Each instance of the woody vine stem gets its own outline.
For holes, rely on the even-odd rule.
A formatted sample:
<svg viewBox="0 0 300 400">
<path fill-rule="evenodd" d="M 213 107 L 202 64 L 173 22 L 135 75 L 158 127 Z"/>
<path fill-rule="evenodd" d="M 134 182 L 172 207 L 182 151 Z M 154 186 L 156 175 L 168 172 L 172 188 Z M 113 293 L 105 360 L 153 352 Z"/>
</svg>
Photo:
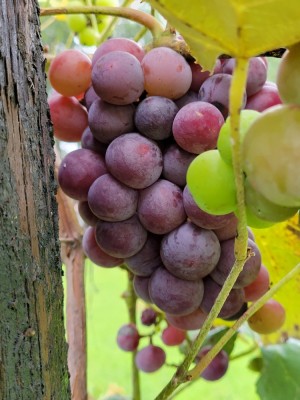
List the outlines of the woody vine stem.
<svg viewBox="0 0 300 400">
<path fill-rule="evenodd" d="M 249 60 L 238 58 L 233 76 L 230 95 L 231 135 L 232 143 L 233 167 L 237 192 L 237 201 L 238 233 L 235 244 L 235 264 L 205 322 L 193 344 L 189 353 L 179 367 L 170 381 L 157 397 L 156 400 L 167 400 L 180 384 L 196 379 L 244 322 L 268 300 L 278 290 L 287 282 L 300 272 L 300 263 L 296 267 L 247 310 L 242 316 L 226 333 L 212 349 L 193 369 L 189 371 L 190 366 L 198 352 L 230 292 L 248 257 L 247 250 L 247 241 L 248 237 L 246 219 L 240 139 L 239 129 L 240 121 L 240 111 L 246 80 Z M 93 7 L 86 6 L 82 7 L 54 8 L 41 9 L 41 16 L 46 16 L 62 14 L 99 14 L 125 18 L 136 22 L 144 26 L 151 31 L 155 45 L 159 45 L 164 28 L 153 16 L 144 12 L 124 7 Z M 136 304 L 129 277 L 130 296 L 133 296 L 129 307 L 130 319 L 134 320 L 131 306 Z M 138 375 L 135 375 L 135 387 L 134 400 L 140 400 L 138 380 Z M 171 37 L 164 37 L 163 42 L 166 46 L 169 40 L 173 48 L 175 38 Z M 187 45 L 183 51 L 187 51 Z"/>
</svg>

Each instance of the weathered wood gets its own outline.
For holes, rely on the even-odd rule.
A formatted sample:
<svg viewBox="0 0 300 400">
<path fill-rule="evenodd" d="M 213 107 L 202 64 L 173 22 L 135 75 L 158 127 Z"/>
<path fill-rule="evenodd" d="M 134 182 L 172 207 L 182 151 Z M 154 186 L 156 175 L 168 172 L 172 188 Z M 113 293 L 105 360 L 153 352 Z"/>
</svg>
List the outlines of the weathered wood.
<svg viewBox="0 0 300 400">
<path fill-rule="evenodd" d="M 41 399 L 66 400 L 70 398 L 69 382 L 67 366 L 67 346 L 65 340 L 63 316 L 63 298 L 61 261 L 59 253 L 57 207 L 55 199 L 55 190 L 53 141 L 50 127 L 45 85 L 44 62 L 41 48 L 38 6 L 36 0 L 0 0 L 0 233 L 0 396 L 1 400 Z"/>
</svg>

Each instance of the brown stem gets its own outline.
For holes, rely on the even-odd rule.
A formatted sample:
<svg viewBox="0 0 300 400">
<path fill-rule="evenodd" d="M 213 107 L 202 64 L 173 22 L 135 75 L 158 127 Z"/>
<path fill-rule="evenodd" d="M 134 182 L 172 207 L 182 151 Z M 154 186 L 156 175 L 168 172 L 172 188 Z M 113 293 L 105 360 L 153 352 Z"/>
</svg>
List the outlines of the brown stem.
<svg viewBox="0 0 300 400">
<path fill-rule="evenodd" d="M 79 224 L 74 208 L 74 202 L 63 193 L 59 187 L 57 194 L 57 198 L 59 214 L 59 225 L 60 235 L 63 239 L 61 246 L 62 259 L 66 268 L 67 293 L 66 308 L 66 323 L 68 347 L 68 366 L 70 374 L 70 382 L 71 386 L 72 400 L 87 400 L 87 381 L 86 372 L 87 368 L 86 345 L 86 325 L 85 302 L 84 277 L 84 255 L 81 244 L 82 230 Z"/>
<path fill-rule="evenodd" d="M 40 17 L 45 16 L 67 14 L 97 14 L 115 16 L 125 18 L 136 22 L 147 27 L 152 33 L 153 37 L 157 37 L 161 35 L 164 30 L 163 26 L 152 16 L 142 11 L 130 8 L 124 7 L 106 7 L 90 6 L 75 7 L 69 6 L 71 7 L 53 8 L 42 8 L 40 12 Z"/>
</svg>

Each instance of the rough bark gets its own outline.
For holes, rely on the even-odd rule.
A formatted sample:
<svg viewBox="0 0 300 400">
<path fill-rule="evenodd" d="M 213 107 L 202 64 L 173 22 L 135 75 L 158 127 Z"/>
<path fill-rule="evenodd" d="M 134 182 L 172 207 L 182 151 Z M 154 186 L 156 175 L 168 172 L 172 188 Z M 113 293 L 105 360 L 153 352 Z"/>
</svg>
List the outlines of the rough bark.
<svg viewBox="0 0 300 400">
<path fill-rule="evenodd" d="M 44 67 L 44 62 L 40 40 L 38 7 L 36 0 L 0 0 L 0 233 L 0 396 L 1 400 L 41 399 L 66 400 L 70 398 L 69 383 L 67 367 L 67 349 L 64 332 L 62 275 L 58 237 L 57 205 L 55 201 L 54 154 L 52 147 L 53 141 L 47 108 Z"/>
</svg>

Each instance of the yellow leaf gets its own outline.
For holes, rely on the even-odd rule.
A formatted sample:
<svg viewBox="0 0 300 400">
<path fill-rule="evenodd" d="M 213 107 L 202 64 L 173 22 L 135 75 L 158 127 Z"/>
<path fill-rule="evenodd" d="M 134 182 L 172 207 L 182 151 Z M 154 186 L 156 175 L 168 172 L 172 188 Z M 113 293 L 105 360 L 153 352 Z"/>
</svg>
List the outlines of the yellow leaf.
<svg viewBox="0 0 300 400">
<path fill-rule="evenodd" d="M 271 284 L 276 283 L 294 267 L 300 260 L 300 228 L 298 224 L 298 216 L 296 215 L 293 219 L 273 226 L 271 228 L 260 230 L 254 230 L 256 241 L 262 253 L 262 259 L 270 274 L 270 278 Z M 266 342 L 275 342 L 279 339 L 284 339 L 288 336 L 300 338 L 300 274 L 298 276 L 280 289 L 274 297 L 286 308 L 286 321 L 281 330 L 271 335 L 264 335 L 262 339 Z"/>
<path fill-rule="evenodd" d="M 193 55 L 204 68 L 212 70 L 216 58 L 221 54 L 227 54 L 233 57 L 248 58 L 276 48 L 289 46 L 300 41 L 300 11 L 299 0 L 184 0 L 149 0 L 152 6 L 158 10 L 182 35 L 190 47 Z"/>
</svg>

